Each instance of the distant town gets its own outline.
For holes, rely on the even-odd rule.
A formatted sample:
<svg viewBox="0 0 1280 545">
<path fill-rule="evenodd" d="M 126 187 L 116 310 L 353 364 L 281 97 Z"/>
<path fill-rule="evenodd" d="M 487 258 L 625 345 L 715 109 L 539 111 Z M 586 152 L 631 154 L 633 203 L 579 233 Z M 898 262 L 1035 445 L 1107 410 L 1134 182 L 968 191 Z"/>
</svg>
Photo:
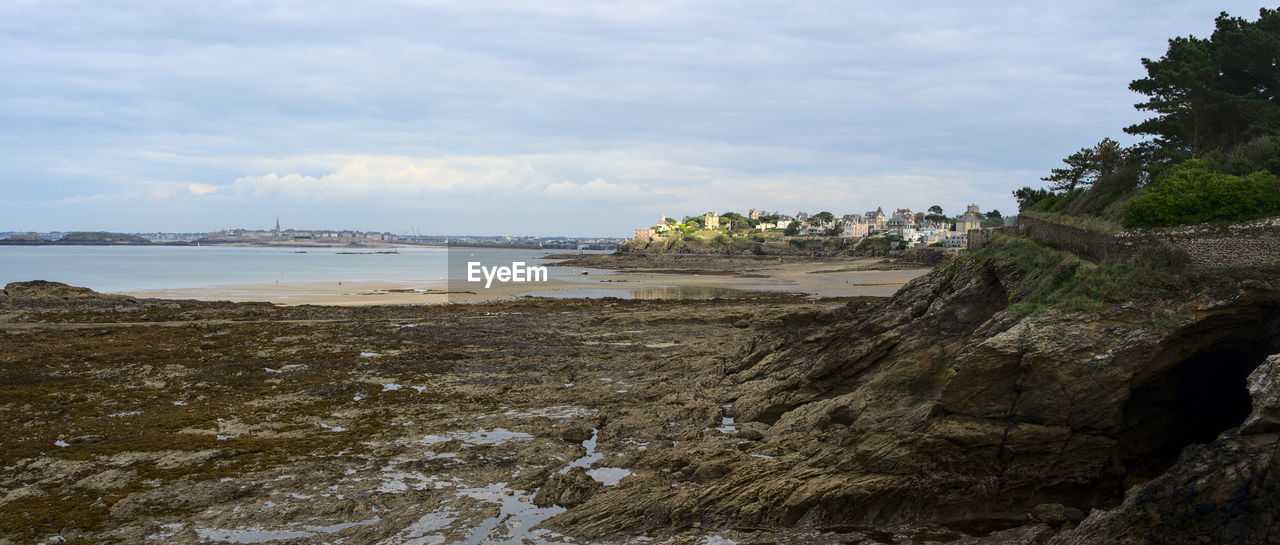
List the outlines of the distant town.
<svg viewBox="0 0 1280 545">
<path fill-rule="evenodd" d="M 1004 217 L 997 209 L 983 213 L 978 205 L 969 205 L 962 214 L 947 216 L 939 205 L 922 212 L 899 208 L 888 214 L 881 208 L 866 212 L 837 215 L 830 212 L 788 214 L 752 209 L 745 214 L 708 212 L 698 216 L 688 216 L 680 220 L 664 216 L 653 226 L 635 229 L 631 240 L 652 242 L 667 239 L 691 241 L 712 240 L 716 237 L 748 237 L 761 240 L 785 240 L 801 238 L 829 238 L 856 239 L 880 237 L 890 240 L 903 249 L 919 246 L 957 248 L 966 247 L 969 232 L 975 229 L 1003 227 L 1016 222 L 1016 217 Z M 611 237 L 455 236 L 338 230 L 283 229 L 278 219 L 273 229 L 225 229 L 214 232 L 151 232 L 147 233 L 71 232 L 0 232 L 0 245 L 247 245 L 270 246 L 441 246 L 452 245 L 575 250 L 614 250 L 628 239 Z"/>
<path fill-rule="evenodd" d="M 635 229 L 632 240 L 651 242 L 669 239 L 696 241 L 719 235 L 748 236 L 759 239 L 793 239 L 798 237 L 855 239 L 881 237 L 897 242 L 903 249 L 919 246 L 959 248 L 967 246 L 968 232 L 976 229 L 1004 227 L 1016 223 L 1016 217 L 1005 217 L 997 210 L 983 213 L 978 205 L 970 204 L 962 214 L 947 216 L 941 206 L 936 205 L 921 213 L 902 207 L 888 214 L 881 208 L 863 213 L 850 213 L 838 217 L 827 211 L 811 214 L 803 212 L 792 215 L 753 209 L 745 215 L 733 212 L 724 213 L 708 212 L 700 216 L 689 216 L 681 220 L 663 216 L 658 223 L 649 227 Z"/>
<path fill-rule="evenodd" d="M 318 246 L 322 247 L 365 246 L 481 246 L 511 248 L 580 250 L 614 250 L 624 238 L 596 237 L 478 236 L 474 235 L 452 236 L 342 230 L 316 230 L 282 229 L 278 218 L 274 230 L 226 229 L 214 232 L 178 233 L 162 232 L 140 233 L 76 232 L 0 232 L 0 245 L 192 245 Z"/>
</svg>

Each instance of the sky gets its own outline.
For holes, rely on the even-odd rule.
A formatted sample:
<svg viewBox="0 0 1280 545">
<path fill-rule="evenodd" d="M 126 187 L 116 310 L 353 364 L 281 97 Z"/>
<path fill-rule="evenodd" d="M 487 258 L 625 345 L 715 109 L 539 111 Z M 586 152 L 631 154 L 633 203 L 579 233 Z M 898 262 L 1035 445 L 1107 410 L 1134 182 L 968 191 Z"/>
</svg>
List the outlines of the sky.
<svg viewBox="0 0 1280 545">
<path fill-rule="evenodd" d="M 968 204 L 1015 213 L 1011 190 L 1038 181 L 1065 156 L 1106 137 L 1132 144 L 1121 129 L 1144 118 L 1127 83 L 1144 75 L 1139 59 L 1163 55 L 1172 36 L 1208 36 L 1219 11 L 1255 20 L 1260 3 L 1229 1 L 1040 2 L 684 1 L 613 2 L 608 0 L 291 2 L 0 0 L 0 231 L 96 230 L 197 232 L 240 227 L 328 228 L 458 235 L 625 236 L 660 219 L 713 211 L 850 212 L 940 205 L 952 215 Z"/>
</svg>

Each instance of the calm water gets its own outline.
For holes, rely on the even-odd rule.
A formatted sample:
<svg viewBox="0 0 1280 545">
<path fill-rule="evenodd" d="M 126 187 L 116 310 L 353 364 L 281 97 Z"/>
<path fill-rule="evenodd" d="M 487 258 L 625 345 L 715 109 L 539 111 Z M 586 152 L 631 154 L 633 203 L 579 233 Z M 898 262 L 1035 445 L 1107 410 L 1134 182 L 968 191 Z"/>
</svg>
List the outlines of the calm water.
<svg viewBox="0 0 1280 545">
<path fill-rule="evenodd" d="M 12 281 L 47 280 L 86 287 L 102 292 L 205 287 L 209 286 L 282 282 L 339 281 L 418 281 L 444 279 L 448 266 L 448 250 L 441 248 L 396 249 L 400 254 L 375 254 L 390 249 L 225 247 L 151 246 L 0 246 L 0 286 Z M 456 249 L 452 252 L 463 252 L 485 262 L 525 261 L 530 265 L 545 263 L 544 256 L 551 252 L 540 250 Z M 581 270 L 552 268 L 552 277 L 571 278 Z"/>
</svg>

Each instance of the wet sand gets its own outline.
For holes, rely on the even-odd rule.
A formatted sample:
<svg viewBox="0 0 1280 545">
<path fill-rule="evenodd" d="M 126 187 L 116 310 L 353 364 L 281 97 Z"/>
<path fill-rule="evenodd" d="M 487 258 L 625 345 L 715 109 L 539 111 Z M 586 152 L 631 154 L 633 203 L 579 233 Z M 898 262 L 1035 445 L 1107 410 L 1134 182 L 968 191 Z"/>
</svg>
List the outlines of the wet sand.
<svg viewBox="0 0 1280 545">
<path fill-rule="evenodd" d="M 214 286 L 195 288 L 144 290 L 121 293 L 137 297 L 231 301 L 241 302 L 258 301 L 287 305 L 315 304 L 344 306 L 402 304 L 433 304 L 511 299 L 528 295 L 561 297 L 696 298 L 719 295 L 728 290 L 789 292 L 818 297 L 887 297 L 907 282 L 926 273 L 928 269 L 879 269 L 876 258 L 833 262 L 806 262 L 766 265 L 741 275 L 665 272 L 617 272 L 596 270 L 573 281 L 554 279 L 546 282 L 496 285 L 479 293 L 456 291 L 452 293 L 444 280 L 388 281 L 302 282 Z"/>
</svg>

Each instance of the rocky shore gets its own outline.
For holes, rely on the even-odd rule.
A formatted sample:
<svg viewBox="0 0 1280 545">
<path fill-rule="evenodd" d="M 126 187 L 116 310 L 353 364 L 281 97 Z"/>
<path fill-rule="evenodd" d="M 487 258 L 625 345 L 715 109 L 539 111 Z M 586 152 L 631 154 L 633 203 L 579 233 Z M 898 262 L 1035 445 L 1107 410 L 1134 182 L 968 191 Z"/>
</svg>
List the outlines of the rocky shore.
<svg viewBox="0 0 1280 545">
<path fill-rule="evenodd" d="M 481 542 L 582 543 L 1278 543 L 1280 456 L 1280 271 L 1255 269 L 1212 272 L 1094 263 L 1022 241 L 1000 240 L 912 281 L 890 298 L 822 299 L 753 292 L 709 300 L 534 300 L 442 306 L 326 307 L 133 299 L 51 284 L 11 284 L 0 297 L 0 420 L 11 432 L 0 439 L 0 543 L 36 543 L 60 536 L 68 542 L 477 543 Z"/>
</svg>

